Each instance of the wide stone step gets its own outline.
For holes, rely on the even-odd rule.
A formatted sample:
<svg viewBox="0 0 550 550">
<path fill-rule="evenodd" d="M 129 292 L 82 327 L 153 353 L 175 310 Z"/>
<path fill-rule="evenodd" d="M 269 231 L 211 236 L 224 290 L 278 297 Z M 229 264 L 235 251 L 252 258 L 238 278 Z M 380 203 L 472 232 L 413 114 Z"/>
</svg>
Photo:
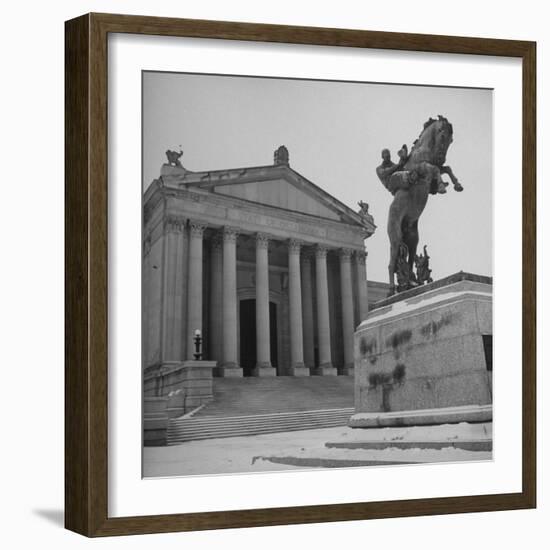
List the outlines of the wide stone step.
<svg viewBox="0 0 550 550">
<path fill-rule="evenodd" d="M 205 430 L 213 428 L 244 426 L 262 425 L 271 426 L 287 425 L 291 423 L 303 423 L 312 421 L 317 422 L 321 422 L 338 418 L 347 420 L 354 411 L 347 411 L 336 414 L 313 416 L 294 417 L 288 418 L 253 418 L 233 421 L 227 420 L 223 421 L 205 422 L 194 421 L 175 423 L 171 423 L 168 429 L 169 433 L 184 429 Z"/>
<path fill-rule="evenodd" d="M 349 408 L 323 409 L 317 410 L 293 411 L 250 415 L 238 415 L 227 417 L 212 417 L 186 416 L 172 419 L 172 425 L 191 423 L 198 424 L 203 424 L 214 423 L 218 424 L 224 422 L 233 423 L 241 421 L 269 419 L 270 420 L 290 418 L 297 418 L 309 416 L 315 417 L 324 416 L 328 416 L 340 413 L 344 414 L 354 410 L 352 406 Z"/>
<path fill-rule="evenodd" d="M 314 421 L 298 423 L 290 423 L 283 425 L 274 426 L 265 424 L 261 425 L 247 426 L 240 426 L 213 428 L 206 430 L 184 429 L 169 433 L 168 436 L 174 438 L 184 435 L 187 436 L 195 435 L 200 436 L 211 436 L 215 433 L 218 434 L 239 433 L 243 435 L 249 435 L 252 430 L 257 431 L 264 431 L 267 433 L 272 433 L 288 431 L 293 428 L 300 429 L 309 429 L 314 426 L 321 427 L 339 425 L 345 425 L 346 419 L 339 419 L 335 418 L 328 421 Z"/>
<path fill-rule="evenodd" d="M 170 420 L 167 435 L 168 445 L 174 445 L 188 441 L 227 437 L 233 437 L 322 428 L 329 427 L 344 426 L 353 412 L 353 408 L 287 413 L 277 413 L 253 416 L 241 416 L 225 418 L 182 418 Z"/>
<path fill-rule="evenodd" d="M 289 411 L 295 412 L 325 409 L 338 409 L 352 407 L 354 394 L 353 377 L 342 376 L 324 377 L 315 376 L 305 377 L 283 377 L 257 378 L 252 377 L 236 379 L 226 378 L 213 378 L 213 401 L 207 405 L 198 413 L 199 417 L 230 417 L 242 415 L 255 415 Z"/>
<path fill-rule="evenodd" d="M 167 445 L 176 445 L 191 441 L 195 441 L 213 439 L 235 437 L 244 437 L 260 435 L 265 435 L 275 433 L 280 433 L 305 430 L 327 428 L 342 426 L 343 422 L 332 422 L 334 423 L 314 424 L 302 426 L 298 425 L 285 427 L 280 429 L 275 429 L 267 427 L 262 429 L 260 428 L 251 428 L 244 430 L 210 432 L 206 434 L 179 434 L 176 436 L 167 436 Z"/>
<path fill-rule="evenodd" d="M 291 422 L 276 424 L 254 424 L 235 426 L 211 427 L 207 429 L 191 428 L 186 427 L 168 432 L 168 437 L 177 437 L 181 435 L 189 435 L 193 434 L 200 435 L 210 435 L 214 433 L 232 433 L 236 431 L 243 432 L 245 436 L 252 430 L 267 430 L 274 433 L 288 430 L 295 427 L 298 429 L 308 429 L 312 426 L 322 427 L 330 425 L 346 425 L 348 417 L 345 416 L 340 418 L 335 418 L 315 421 L 315 420 L 295 422 Z"/>
</svg>

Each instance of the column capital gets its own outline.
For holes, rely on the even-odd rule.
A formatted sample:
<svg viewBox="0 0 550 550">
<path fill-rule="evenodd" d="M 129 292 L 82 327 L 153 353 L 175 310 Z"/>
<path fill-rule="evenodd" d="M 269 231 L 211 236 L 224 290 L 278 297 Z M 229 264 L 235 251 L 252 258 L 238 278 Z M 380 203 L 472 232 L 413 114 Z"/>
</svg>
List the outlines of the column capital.
<svg viewBox="0 0 550 550">
<path fill-rule="evenodd" d="M 266 249 L 268 248 L 271 237 L 270 235 L 266 233 L 258 232 L 255 236 L 256 246 L 257 248 L 262 249 Z"/>
<path fill-rule="evenodd" d="M 300 254 L 300 250 L 304 242 L 298 239 L 292 238 L 288 240 L 288 245 L 289 253 L 294 254 Z"/>
<path fill-rule="evenodd" d="M 355 250 L 355 256 L 357 260 L 361 260 L 364 261 L 367 257 L 368 256 L 368 252 L 365 250 Z"/>
<path fill-rule="evenodd" d="M 349 248 L 342 248 L 339 250 L 339 254 L 341 262 L 350 262 L 351 260 L 351 256 L 353 252 L 353 250 Z"/>
<path fill-rule="evenodd" d="M 226 242 L 231 242 L 235 243 L 240 232 L 239 228 L 227 226 L 223 226 L 223 241 Z"/>
<path fill-rule="evenodd" d="M 202 238 L 204 233 L 204 231 L 207 227 L 207 224 L 206 224 L 202 222 L 193 220 L 189 220 L 190 234 L 193 237 L 198 237 Z"/>
<path fill-rule="evenodd" d="M 183 233 L 185 228 L 186 219 L 180 216 L 174 215 L 168 215 L 164 217 L 163 226 L 164 234 L 173 233 Z"/>
<path fill-rule="evenodd" d="M 328 251 L 328 247 L 324 245 L 320 244 L 317 244 L 315 248 L 315 254 L 316 258 L 326 258 Z"/>
</svg>

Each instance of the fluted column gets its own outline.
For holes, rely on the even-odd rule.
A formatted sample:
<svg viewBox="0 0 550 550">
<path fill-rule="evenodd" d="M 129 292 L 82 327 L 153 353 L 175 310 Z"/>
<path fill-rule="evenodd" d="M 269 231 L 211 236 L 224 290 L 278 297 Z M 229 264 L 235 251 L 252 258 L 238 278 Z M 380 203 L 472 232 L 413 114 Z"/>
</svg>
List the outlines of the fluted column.
<svg viewBox="0 0 550 550">
<path fill-rule="evenodd" d="M 300 252 L 301 244 L 299 240 L 291 239 L 288 246 L 289 256 L 288 260 L 289 270 L 289 301 L 290 323 L 290 355 L 291 361 L 290 370 L 290 374 L 296 376 L 305 376 L 309 375 L 309 370 L 304 366 L 303 346 L 302 298 L 300 266 Z"/>
<path fill-rule="evenodd" d="M 357 298 L 359 302 L 359 324 L 368 317 L 368 290 L 367 281 L 366 264 L 367 252 L 363 250 L 360 250 L 355 252 L 355 265 L 357 272 L 356 281 L 357 279 Z"/>
<path fill-rule="evenodd" d="M 306 368 L 313 369 L 315 366 L 314 343 L 314 323 L 312 286 L 312 269 L 311 262 L 312 256 L 309 251 L 305 251 L 301 256 L 301 279 L 303 334 L 303 351 L 304 361 Z"/>
<path fill-rule="evenodd" d="M 268 258 L 269 236 L 259 232 L 256 236 L 256 350 L 256 365 L 252 372 L 254 376 L 267 376 L 277 374 L 271 365 L 270 332 L 269 305 L 269 267 Z"/>
<path fill-rule="evenodd" d="M 223 336 L 222 364 L 217 371 L 220 376 L 228 377 L 231 376 L 242 376 L 242 369 L 238 366 L 237 353 L 237 302 L 236 247 L 238 232 L 237 228 L 225 227 L 223 231 L 223 302 L 222 306 Z"/>
<path fill-rule="evenodd" d="M 211 239 L 210 258 L 210 302 L 209 325 L 208 338 L 210 355 L 209 359 L 221 362 L 223 345 L 222 337 L 223 331 L 222 309 L 223 285 L 223 266 L 222 243 L 222 236 L 218 234 Z"/>
<path fill-rule="evenodd" d="M 336 369 L 332 366 L 331 347 L 330 321 L 329 312 L 328 280 L 327 273 L 327 248 L 321 245 L 317 245 L 315 253 L 316 259 L 316 286 L 318 339 L 319 357 L 319 366 L 315 369 L 315 374 L 322 375 L 333 375 L 337 374 Z"/>
<path fill-rule="evenodd" d="M 340 249 L 340 270 L 341 292 L 343 344 L 344 360 L 344 374 L 353 374 L 354 364 L 354 324 L 353 293 L 351 267 L 351 258 L 352 250 L 348 249 Z"/>
<path fill-rule="evenodd" d="M 195 330 L 199 329 L 202 333 L 202 304 L 203 256 L 203 236 L 206 225 L 202 223 L 190 220 L 189 228 L 188 280 L 187 315 L 187 359 L 192 360 L 195 348 L 193 341 Z"/>
</svg>

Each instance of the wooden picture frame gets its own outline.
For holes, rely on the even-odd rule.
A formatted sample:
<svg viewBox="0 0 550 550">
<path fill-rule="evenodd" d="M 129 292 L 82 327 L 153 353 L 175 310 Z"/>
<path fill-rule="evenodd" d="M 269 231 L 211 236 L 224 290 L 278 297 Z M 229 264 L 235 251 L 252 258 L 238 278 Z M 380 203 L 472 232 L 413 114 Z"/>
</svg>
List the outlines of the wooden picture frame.
<svg viewBox="0 0 550 550">
<path fill-rule="evenodd" d="M 103 536 L 383 518 L 532 508 L 536 506 L 536 101 L 536 46 L 535 42 L 319 28 L 103 14 L 88 14 L 66 22 L 65 32 L 66 122 L 65 198 L 66 328 L 65 381 L 65 527 L 87 536 Z M 108 490 L 107 331 L 108 275 L 107 96 L 107 38 L 109 33 L 118 33 L 348 47 L 512 57 L 521 59 L 523 75 L 523 183 L 523 272 L 522 459 L 522 491 L 516 493 L 376 502 L 353 502 L 341 504 L 131 517 L 108 517 Z"/>
</svg>

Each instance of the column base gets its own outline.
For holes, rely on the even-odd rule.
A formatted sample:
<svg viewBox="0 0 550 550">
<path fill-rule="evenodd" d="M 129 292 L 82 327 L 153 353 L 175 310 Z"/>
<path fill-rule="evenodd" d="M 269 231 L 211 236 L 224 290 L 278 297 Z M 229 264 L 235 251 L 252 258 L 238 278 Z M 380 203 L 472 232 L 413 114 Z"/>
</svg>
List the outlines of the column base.
<svg viewBox="0 0 550 550">
<path fill-rule="evenodd" d="M 263 365 L 257 365 L 252 371 L 252 376 L 259 377 L 273 377 L 277 375 L 276 369 L 269 365 L 261 364 Z"/>
<path fill-rule="evenodd" d="M 342 371 L 342 375 L 353 376 L 355 371 L 354 366 L 352 363 L 351 365 L 347 365 L 343 367 Z"/>
<path fill-rule="evenodd" d="M 227 363 L 219 366 L 214 369 L 215 376 L 220 377 L 234 378 L 239 377 L 243 377 L 243 371 L 237 363 Z"/>
<path fill-rule="evenodd" d="M 298 376 L 296 377 L 305 376 L 310 376 L 310 369 L 308 368 L 303 364 L 297 364 L 295 365 L 290 367 L 289 370 L 289 375 L 292 376 Z"/>
<path fill-rule="evenodd" d="M 332 366 L 332 364 L 328 363 L 324 364 L 317 367 L 313 370 L 312 374 L 318 376 L 337 376 L 337 369 Z"/>
</svg>

